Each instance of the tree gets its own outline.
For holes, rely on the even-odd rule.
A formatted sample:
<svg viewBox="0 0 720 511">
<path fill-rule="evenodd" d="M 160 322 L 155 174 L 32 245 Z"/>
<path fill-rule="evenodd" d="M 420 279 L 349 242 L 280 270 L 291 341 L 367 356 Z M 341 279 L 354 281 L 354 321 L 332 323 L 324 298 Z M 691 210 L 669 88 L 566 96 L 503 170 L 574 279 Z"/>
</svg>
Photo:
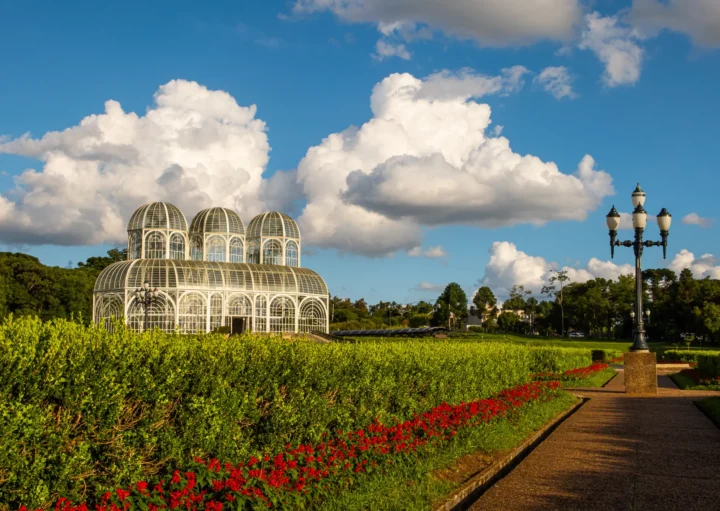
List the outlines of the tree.
<svg viewBox="0 0 720 511">
<path fill-rule="evenodd" d="M 720 330 L 720 306 L 714 303 L 705 301 L 701 309 L 699 306 L 694 308 L 694 313 L 702 323 L 709 334 L 714 335 Z"/>
<path fill-rule="evenodd" d="M 531 294 L 531 291 L 525 289 L 523 285 L 514 285 L 511 290 L 509 295 L 509 299 L 503 303 L 503 310 L 524 311 L 526 306 L 525 298 L 524 297 Z"/>
<path fill-rule="evenodd" d="M 549 285 L 543 286 L 542 290 L 542 294 L 555 297 L 556 301 L 560 307 L 561 311 L 561 327 L 562 335 L 565 335 L 564 319 L 563 296 L 564 283 L 570 280 L 567 274 L 567 270 L 555 270 L 549 280 Z"/>
<path fill-rule="evenodd" d="M 506 331 L 511 331 L 516 326 L 519 321 L 519 319 L 515 313 L 509 312 L 504 312 L 499 316 L 498 321 L 498 326 L 502 329 Z"/>
<path fill-rule="evenodd" d="M 456 321 L 462 321 L 466 319 L 468 315 L 467 300 L 467 296 L 459 284 L 453 282 L 447 285 L 444 291 L 438 298 L 436 302 L 436 310 L 433 316 L 433 324 L 440 326 L 448 325 L 451 313 Z"/>
<path fill-rule="evenodd" d="M 488 310 L 496 306 L 497 300 L 491 289 L 486 286 L 480 287 L 473 298 L 473 304 L 479 317 L 484 317 Z"/>
</svg>

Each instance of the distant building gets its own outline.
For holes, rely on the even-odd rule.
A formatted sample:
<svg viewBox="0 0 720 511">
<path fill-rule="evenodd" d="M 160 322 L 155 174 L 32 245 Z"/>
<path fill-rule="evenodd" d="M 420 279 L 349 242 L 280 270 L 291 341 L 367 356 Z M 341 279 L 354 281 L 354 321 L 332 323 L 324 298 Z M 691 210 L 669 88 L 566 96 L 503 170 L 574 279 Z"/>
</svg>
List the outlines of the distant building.
<svg viewBox="0 0 720 511">
<path fill-rule="evenodd" d="M 284 213 L 270 212 L 255 216 L 246 230 L 240 217 L 231 209 L 215 207 L 198 212 L 189 227 L 184 214 L 173 205 L 165 202 L 155 202 L 141 206 L 131 217 L 128 226 L 128 260 L 112 264 L 101 272 L 97 279 L 93 294 L 93 321 L 111 326 L 111 318 L 123 318 L 127 325 L 136 330 L 155 328 L 184 333 L 207 332 L 225 325 L 234 333 L 249 330 L 257 332 L 289 332 L 328 331 L 328 289 L 323 279 L 316 272 L 301 267 L 301 238 L 297 223 Z M 136 297 L 136 292 L 145 285 L 158 290 L 157 297 L 146 314 Z"/>
</svg>

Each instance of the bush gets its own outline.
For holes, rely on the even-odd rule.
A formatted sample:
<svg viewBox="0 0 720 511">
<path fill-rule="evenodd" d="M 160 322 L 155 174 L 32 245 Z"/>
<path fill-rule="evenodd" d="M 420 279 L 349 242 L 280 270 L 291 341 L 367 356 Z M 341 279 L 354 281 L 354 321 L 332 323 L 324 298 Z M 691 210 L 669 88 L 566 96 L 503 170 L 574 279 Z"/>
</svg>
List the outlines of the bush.
<svg viewBox="0 0 720 511">
<path fill-rule="evenodd" d="M 712 378 L 716 377 L 720 377 L 720 352 L 705 352 L 702 354 L 697 356 L 698 371 L 704 376 Z"/>
<path fill-rule="evenodd" d="M 195 456 L 235 462 L 266 452 L 278 452 L 288 443 L 318 442 L 323 434 L 365 426 L 376 418 L 389 423 L 442 404 L 476 400 L 528 381 L 530 372 L 561 371 L 590 364 L 590 350 L 554 348 L 532 348 L 504 343 L 471 343 L 404 341 L 379 344 L 321 344 L 246 334 L 227 339 L 222 335 L 183 335 L 156 331 L 137 334 L 116 324 L 114 332 L 62 320 L 44 323 L 36 318 L 10 318 L 0 324 L 0 489 L 0 503 L 16 507 L 20 503 L 34 507 L 49 504 L 61 496 L 80 501 L 84 492 L 96 495 L 187 464 Z"/>
<path fill-rule="evenodd" d="M 714 351 L 693 350 L 683 349 L 672 349 L 670 350 L 666 350 L 662 353 L 661 358 L 664 361 L 676 361 L 690 363 L 697 363 L 700 356 L 716 356 L 720 355 L 720 352 Z"/>
</svg>

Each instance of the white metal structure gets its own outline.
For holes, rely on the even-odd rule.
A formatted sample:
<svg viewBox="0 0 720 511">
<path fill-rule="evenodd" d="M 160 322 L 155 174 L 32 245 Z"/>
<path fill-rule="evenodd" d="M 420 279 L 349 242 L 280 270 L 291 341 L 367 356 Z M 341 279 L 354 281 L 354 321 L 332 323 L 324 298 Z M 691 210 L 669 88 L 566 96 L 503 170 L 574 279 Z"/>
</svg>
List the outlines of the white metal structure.
<svg viewBox="0 0 720 511">
<path fill-rule="evenodd" d="M 203 260 L 215 262 L 228 262 L 241 263 L 245 262 L 245 231 L 244 224 L 236 212 L 226 208 L 217 207 L 200 211 L 194 218 L 189 229 L 190 245 L 190 260 Z"/>
<path fill-rule="evenodd" d="M 272 261 L 291 264 L 250 264 L 236 261 L 241 251 L 232 252 L 233 242 L 244 242 L 244 228 L 238 214 L 224 208 L 211 208 L 197 214 L 188 233 L 184 215 L 169 203 L 153 203 L 142 206 L 134 213 L 128 226 L 129 240 L 128 260 L 110 265 L 99 274 L 93 293 L 93 319 L 111 328 L 113 318 L 123 318 L 132 329 L 154 328 L 185 333 L 207 332 L 221 326 L 229 326 L 233 332 L 249 330 L 257 332 L 289 332 L 328 331 L 328 289 L 323 279 L 314 271 L 300 267 L 300 236 L 295 221 L 280 213 L 270 213 L 256 217 L 248 228 L 248 237 L 256 219 L 269 215 L 267 227 L 262 221 L 254 232 L 259 243 L 276 242 L 284 250 Z M 135 290 L 146 284 L 158 290 L 157 297 L 145 315 L 143 307 L 135 298 Z M 203 241 L 193 249 L 186 241 L 198 237 Z M 175 234 L 185 240 L 184 246 L 172 245 Z M 215 237 L 223 242 L 222 249 L 215 250 Z M 140 247 L 138 252 L 131 252 L 135 246 Z M 282 233 L 274 237 L 269 233 Z M 279 218 L 282 226 L 276 226 Z"/>
<path fill-rule="evenodd" d="M 299 267 L 301 262 L 300 256 L 301 248 L 300 232 L 296 222 L 290 216 L 277 212 L 267 212 L 259 215 L 252 219 L 247 230 L 247 262 L 261 264 L 273 264 Z"/>
</svg>

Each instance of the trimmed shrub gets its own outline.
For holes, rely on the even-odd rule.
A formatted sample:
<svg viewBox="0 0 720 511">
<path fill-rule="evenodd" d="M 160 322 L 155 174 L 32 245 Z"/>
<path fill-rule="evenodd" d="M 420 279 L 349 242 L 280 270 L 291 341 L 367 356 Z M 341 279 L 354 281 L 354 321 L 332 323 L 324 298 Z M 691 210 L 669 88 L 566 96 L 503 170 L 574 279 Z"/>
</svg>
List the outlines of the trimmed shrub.
<svg viewBox="0 0 720 511">
<path fill-rule="evenodd" d="M 590 350 L 520 346 L 507 343 L 472 343 L 404 341 L 383 343 L 322 344 L 246 334 L 227 338 L 223 335 L 184 335 L 155 331 L 138 334 L 116 325 L 113 332 L 60 319 L 43 324 L 38 318 L 8 318 L 0 327 L 0 503 L 14 507 L 20 503 L 34 507 L 49 505 L 60 496 L 80 500 L 85 492 L 96 495 L 185 465 L 195 456 L 237 462 L 255 455 L 282 450 L 286 444 L 318 442 L 323 434 L 351 430 L 372 423 L 376 418 L 386 423 L 401 421 L 444 403 L 470 402 L 529 381 L 529 374 L 544 371 L 560 372 L 590 364 Z"/>
<path fill-rule="evenodd" d="M 704 376 L 712 378 L 720 377 L 720 353 L 716 352 L 706 352 L 703 354 L 697 356 L 698 371 Z"/>
<path fill-rule="evenodd" d="M 701 350 L 673 349 L 665 350 L 661 358 L 664 361 L 676 361 L 690 363 L 697 363 L 700 356 L 716 356 L 720 355 L 720 352 L 715 351 Z"/>
</svg>

